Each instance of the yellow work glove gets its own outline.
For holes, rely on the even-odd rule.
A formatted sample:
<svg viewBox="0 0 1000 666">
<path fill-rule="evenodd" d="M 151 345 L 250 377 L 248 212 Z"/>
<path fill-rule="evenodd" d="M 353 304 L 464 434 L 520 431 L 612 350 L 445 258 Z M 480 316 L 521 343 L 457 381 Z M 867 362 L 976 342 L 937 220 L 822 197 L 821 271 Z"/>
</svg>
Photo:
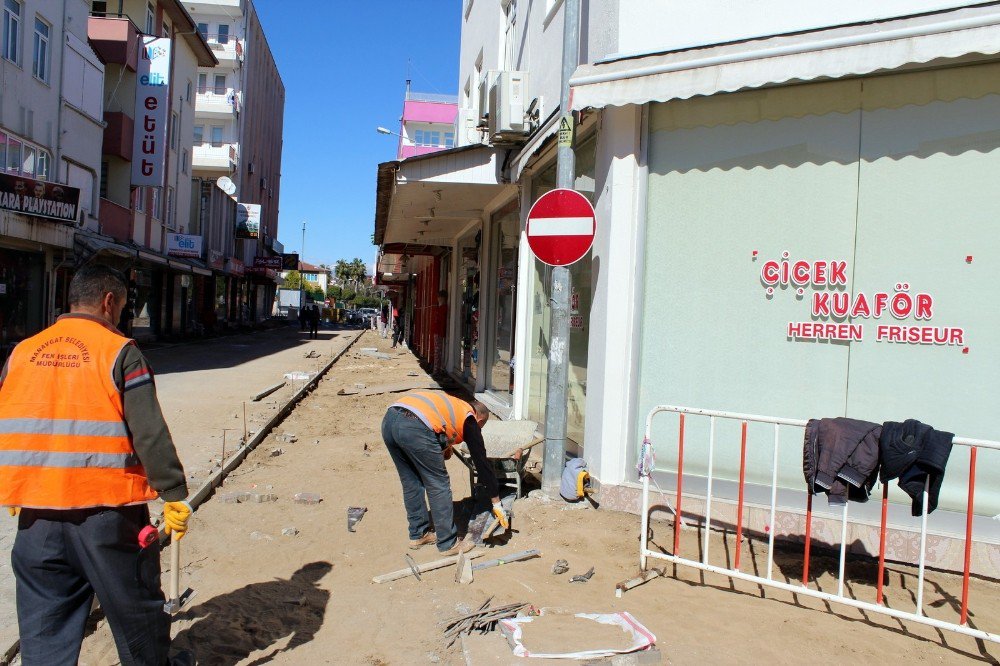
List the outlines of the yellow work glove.
<svg viewBox="0 0 1000 666">
<path fill-rule="evenodd" d="M 494 503 L 492 507 L 492 513 L 498 521 L 500 526 L 505 530 L 509 529 L 509 518 L 501 503 Z"/>
<path fill-rule="evenodd" d="M 20 512 L 20 507 L 13 506 L 9 506 L 8 508 L 7 506 L 7 511 L 11 517 L 16 517 Z"/>
<path fill-rule="evenodd" d="M 175 539 L 180 540 L 186 533 L 188 520 L 193 510 L 190 504 L 186 501 L 168 502 L 164 504 L 164 518 L 165 530 L 167 534 L 176 533 Z"/>
</svg>

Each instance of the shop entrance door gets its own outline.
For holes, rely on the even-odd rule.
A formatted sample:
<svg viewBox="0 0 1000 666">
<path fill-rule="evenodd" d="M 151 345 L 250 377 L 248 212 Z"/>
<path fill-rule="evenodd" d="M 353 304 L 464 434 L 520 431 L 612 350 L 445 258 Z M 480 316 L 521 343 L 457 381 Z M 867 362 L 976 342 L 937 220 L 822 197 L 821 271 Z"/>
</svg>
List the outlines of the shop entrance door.
<svg viewBox="0 0 1000 666">
<path fill-rule="evenodd" d="M 508 406 L 512 406 L 514 367 L 516 361 L 514 354 L 514 345 L 516 325 L 516 306 L 517 300 L 516 287 L 518 271 L 518 257 L 520 226 L 516 199 L 493 219 L 493 261 L 491 265 L 496 269 L 494 296 L 491 306 L 491 326 L 493 336 L 489 370 L 488 387 L 493 395 Z"/>
<path fill-rule="evenodd" d="M 480 306 L 480 262 L 481 230 L 460 241 L 458 258 L 459 284 L 461 295 L 459 365 L 464 381 L 474 384 L 478 378 L 480 354 L 479 328 Z"/>
</svg>

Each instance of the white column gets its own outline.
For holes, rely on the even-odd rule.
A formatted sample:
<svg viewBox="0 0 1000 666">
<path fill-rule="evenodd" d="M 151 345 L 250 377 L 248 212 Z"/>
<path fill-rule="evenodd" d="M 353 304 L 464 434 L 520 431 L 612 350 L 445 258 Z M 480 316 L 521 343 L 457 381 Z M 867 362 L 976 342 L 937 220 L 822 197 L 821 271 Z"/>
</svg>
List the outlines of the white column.
<svg viewBox="0 0 1000 666">
<path fill-rule="evenodd" d="M 596 209 L 598 228 L 593 248 L 594 294 L 589 324 L 590 330 L 588 353 L 585 455 L 591 474 L 605 484 L 618 484 L 626 479 L 626 457 L 630 442 L 630 425 L 634 419 L 633 377 L 636 370 L 635 343 L 638 333 L 636 307 L 641 295 L 639 232 L 643 224 L 645 184 L 639 158 L 641 119 L 641 108 L 634 106 L 604 108 L 597 151 L 596 178 Z"/>
<path fill-rule="evenodd" d="M 514 419 L 526 419 L 528 410 L 529 374 L 532 350 L 529 330 L 534 323 L 532 313 L 534 256 L 530 249 L 525 232 L 525 224 L 532 202 L 530 197 L 531 193 L 530 178 L 523 178 L 520 183 L 520 235 L 518 259 L 516 318 L 515 338 L 512 349 L 515 356 L 514 387 L 512 410 Z"/>
</svg>

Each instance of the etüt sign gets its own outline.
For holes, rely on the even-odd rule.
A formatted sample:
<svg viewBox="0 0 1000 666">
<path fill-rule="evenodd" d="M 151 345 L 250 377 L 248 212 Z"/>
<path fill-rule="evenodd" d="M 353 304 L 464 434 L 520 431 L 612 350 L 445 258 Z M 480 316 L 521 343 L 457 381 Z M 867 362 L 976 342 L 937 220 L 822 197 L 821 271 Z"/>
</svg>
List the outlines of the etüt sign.
<svg viewBox="0 0 1000 666">
<path fill-rule="evenodd" d="M 909 282 L 895 282 L 892 291 L 848 291 L 850 269 L 849 262 L 840 259 L 818 260 L 793 260 L 788 251 L 783 251 L 780 259 L 764 261 L 760 271 L 760 281 L 768 298 L 773 298 L 778 288 L 793 289 L 797 297 L 805 298 L 807 290 L 813 290 L 809 298 L 811 320 L 787 322 L 786 337 L 794 341 L 815 339 L 860 342 L 868 337 L 864 320 L 873 321 L 874 341 L 882 343 L 963 346 L 967 344 L 966 330 L 960 327 L 924 325 L 919 322 L 929 321 L 934 317 L 935 299 L 931 293 L 913 291 Z"/>
<path fill-rule="evenodd" d="M 56 183 L 51 183 L 30 178 L 0 173 L 0 209 L 72 224 L 77 220 L 80 195 L 80 189 Z"/>
</svg>

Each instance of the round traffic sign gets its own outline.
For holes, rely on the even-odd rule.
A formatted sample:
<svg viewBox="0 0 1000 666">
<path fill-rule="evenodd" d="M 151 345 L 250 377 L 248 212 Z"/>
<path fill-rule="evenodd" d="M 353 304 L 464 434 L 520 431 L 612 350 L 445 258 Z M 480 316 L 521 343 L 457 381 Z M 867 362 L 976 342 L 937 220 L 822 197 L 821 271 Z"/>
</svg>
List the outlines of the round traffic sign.
<svg viewBox="0 0 1000 666">
<path fill-rule="evenodd" d="M 526 230 L 529 246 L 539 260 L 553 266 L 567 266 L 581 259 L 591 249 L 596 231 L 596 219 L 593 207 L 585 196 L 574 190 L 561 188 L 552 190 L 538 198 L 529 211 Z"/>
</svg>

